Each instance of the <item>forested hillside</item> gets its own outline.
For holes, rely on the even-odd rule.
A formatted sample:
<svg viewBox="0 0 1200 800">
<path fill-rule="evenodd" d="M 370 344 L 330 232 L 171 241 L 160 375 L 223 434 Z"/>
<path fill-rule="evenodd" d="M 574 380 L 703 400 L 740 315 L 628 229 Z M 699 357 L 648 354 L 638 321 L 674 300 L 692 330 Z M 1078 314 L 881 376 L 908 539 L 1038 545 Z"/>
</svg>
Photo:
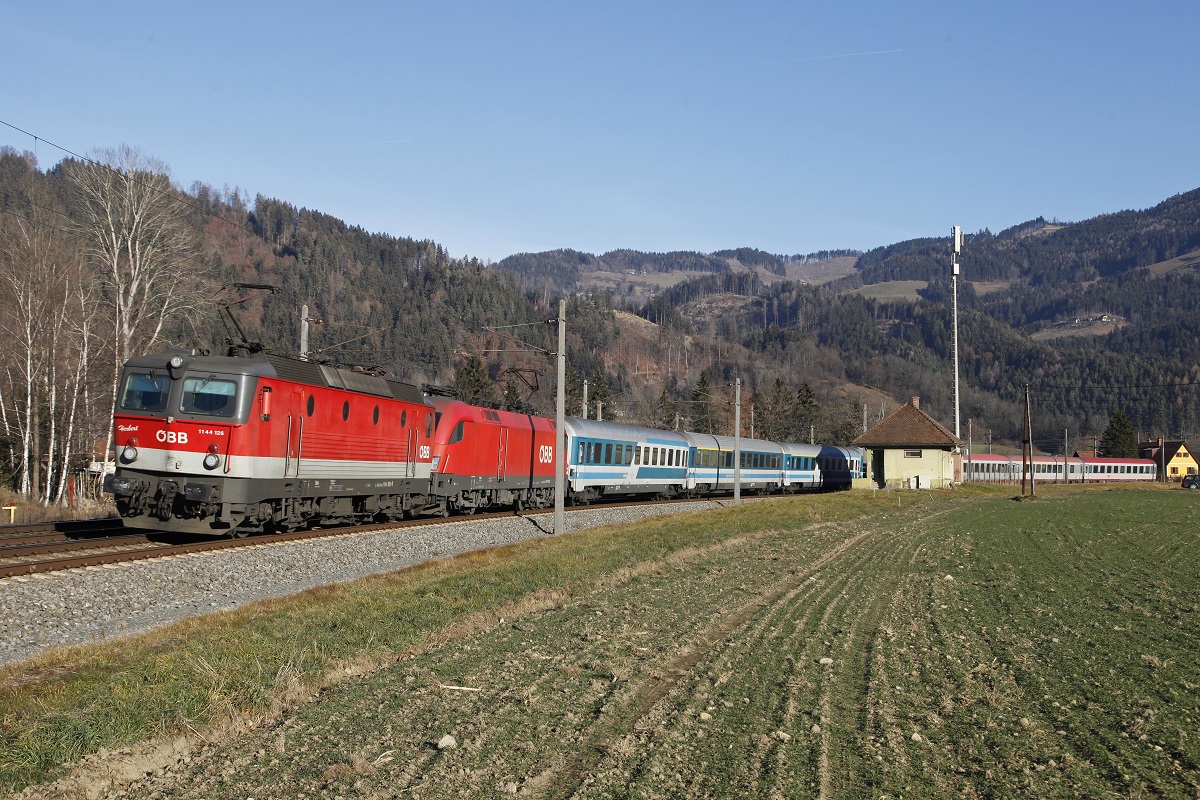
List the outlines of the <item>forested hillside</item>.
<svg viewBox="0 0 1200 800">
<path fill-rule="evenodd" d="M 62 500 L 73 475 L 106 451 L 115 372 L 126 356 L 175 344 L 223 351 L 231 339 L 246 348 L 298 353 L 303 306 L 309 306 L 311 357 L 336 363 L 379 367 L 404 380 L 455 387 L 461 394 L 544 414 L 553 411 L 553 324 L 560 296 L 568 297 L 568 410 L 580 414 L 586 380 L 590 414 L 650 425 L 726 431 L 732 427 L 734 382 L 742 380 L 744 433 L 844 442 L 913 394 L 943 423 L 953 419 L 948 238 L 915 240 L 860 254 L 845 250 L 779 257 L 754 249 L 656 254 L 621 249 L 598 256 L 567 250 L 514 256 L 497 265 L 450 257 L 435 241 L 373 233 L 315 210 L 198 184 L 185 190 L 170 183 L 165 166 L 126 148 L 110 152 L 104 164 L 68 160 L 42 171 L 32 154 L 0 150 L 0 462 L 4 483 L 25 496 Z M 1024 385 L 1033 388 L 1036 444 L 1058 452 L 1065 432 L 1076 441 L 1102 432 L 1113 410 L 1123 408 L 1141 435 L 1194 435 L 1199 426 L 1200 281 L 1200 189 L 1141 212 L 1127 211 L 1069 225 L 1037 219 L 994 235 L 985 230 L 968 238 L 959 290 L 962 415 L 978 441 L 1019 442 Z M 858 257 L 855 275 L 818 286 L 788 279 L 799 264 Z M 848 292 L 857 286 L 892 280 L 929 282 L 919 300 L 883 302 Z M 1100 314 L 1117 320 L 1106 337 L 1071 335 L 1073 320 Z M 621 290 L 617 283 L 581 290 L 598 274 L 645 277 L 645 297 Z M 243 335 L 222 321 L 230 316 L 245 330 Z"/>
</svg>

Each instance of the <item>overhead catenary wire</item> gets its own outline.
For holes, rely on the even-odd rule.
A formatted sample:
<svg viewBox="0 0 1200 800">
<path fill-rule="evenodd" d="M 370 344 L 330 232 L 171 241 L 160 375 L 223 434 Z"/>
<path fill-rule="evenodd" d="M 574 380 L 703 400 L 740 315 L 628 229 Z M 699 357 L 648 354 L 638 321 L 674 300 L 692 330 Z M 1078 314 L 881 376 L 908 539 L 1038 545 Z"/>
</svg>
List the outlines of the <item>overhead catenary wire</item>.
<svg viewBox="0 0 1200 800">
<path fill-rule="evenodd" d="M 34 142 L 43 142 L 81 161 L 117 174 L 123 174 L 121 171 L 111 166 L 79 154 L 67 148 L 50 141 L 4 120 L 0 118 L 0 124 L 33 138 Z M 231 221 L 179 197 L 173 186 L 170 192 L 151 186 L 149 187 L 155 191 L 165 195 L 172 201 L 188 207 L 204 215 L 241 230 L 257 238 L 261 238 L 257 232 L 243 224 Z"/>
<path fill-rule="evenodd" d="M 1196 382 L 1177 382 L 1145 384 L 1111 385 L 1055 385 L 1051 384 L 1031 385 L 1030 389 L 1039 391 L 1056 390 L 1093 390 L 1106 391 L 1163 388 L 1195 388 L 1200 386 L 1200 381 Z"/>
</svg>

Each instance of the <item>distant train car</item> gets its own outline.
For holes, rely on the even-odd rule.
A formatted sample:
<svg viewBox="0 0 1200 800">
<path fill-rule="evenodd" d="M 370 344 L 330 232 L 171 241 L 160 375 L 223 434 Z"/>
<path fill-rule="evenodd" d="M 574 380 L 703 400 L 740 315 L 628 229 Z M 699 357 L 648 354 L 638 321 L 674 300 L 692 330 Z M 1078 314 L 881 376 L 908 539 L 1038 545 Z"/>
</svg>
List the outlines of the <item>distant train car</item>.
<svg viewBox="0 0 1200 800">
<path fill-rule="evenodd" d="M 1144 482 L 1157 480 L 1156 466 L 1153 460 L 1138 458 L 1129 459 L 1094 457 L 1033 456 L 1032 480 L 1036 483 Z M 1023 477 L 1023 458 L 1019 455 L 972 454 L 964 463 L 965 480 L 972 482 L 1001 484 L 1020 483 Z M 1029 479 L 1030 475 L 1026 473 L 1024 478 Z"/>
</svg>

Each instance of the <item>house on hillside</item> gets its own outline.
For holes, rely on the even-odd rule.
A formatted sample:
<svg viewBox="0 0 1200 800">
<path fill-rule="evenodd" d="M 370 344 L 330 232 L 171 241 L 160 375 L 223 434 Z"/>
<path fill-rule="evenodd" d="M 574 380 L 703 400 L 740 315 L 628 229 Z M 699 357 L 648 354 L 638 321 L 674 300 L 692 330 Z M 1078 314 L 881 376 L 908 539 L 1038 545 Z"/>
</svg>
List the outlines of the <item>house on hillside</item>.
<svg viewBox="0 0 1200 800">
<path fill-rule="evenodd" d="M 851 442 L 867 450 L 875 482 L 880 487 L 909 488 L 947 488 L 963 480 L 962 457 L 958 449 L 965 443 L 920 408 L 920 397 L 915 397 Z"/>
<path fill-rule="evenodd" d="M 1187 475 L 1196 474 L 1200 466 L 1185 442 L 1181 440 L 1166 440 L 1160 438 L 1154 441 L 1141 443 L 1139 447 L 1139 457 L 1153 459 L 1157 466 L 1160 479 L 1177 482 Z"/>
</svg>

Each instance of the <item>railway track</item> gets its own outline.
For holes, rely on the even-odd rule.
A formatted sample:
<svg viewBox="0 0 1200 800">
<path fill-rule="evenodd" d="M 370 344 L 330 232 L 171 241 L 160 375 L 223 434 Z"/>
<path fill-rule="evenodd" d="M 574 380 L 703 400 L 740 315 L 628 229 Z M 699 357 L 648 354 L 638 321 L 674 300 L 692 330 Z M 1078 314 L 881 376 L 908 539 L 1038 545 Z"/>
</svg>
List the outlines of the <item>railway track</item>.
<svg viewBox="0 0 1200 800">
<path fill-rule="evenodd" d="M 258 535 L 239 539 L 186 536 L 163 533 L 131 533 L 120 526 L 120 520 L 102 520 L 103 525 L 89 527 L 84 523 L 73 523 L 69 533 L 53 529 L 64 523 L 47 523 L 39 525 L 0 526 L 0 579 L 141 560 L 244 547 L 255 547 L 288 542 L 466 521 L 512 517 L 514 512 L 509 510 L 454 517 L 428 517 L 375 524 L 311 529 L 284 533 Z M 635 505 L 627 503 L 609 503 L 566 507 L 567 513 Z M 535 516 L 553 513 L 550 509 L 521 512 L 518 516 Z M 653 505 L 692 502 L 688 500 L 654 501 Z"/>
</svg>

